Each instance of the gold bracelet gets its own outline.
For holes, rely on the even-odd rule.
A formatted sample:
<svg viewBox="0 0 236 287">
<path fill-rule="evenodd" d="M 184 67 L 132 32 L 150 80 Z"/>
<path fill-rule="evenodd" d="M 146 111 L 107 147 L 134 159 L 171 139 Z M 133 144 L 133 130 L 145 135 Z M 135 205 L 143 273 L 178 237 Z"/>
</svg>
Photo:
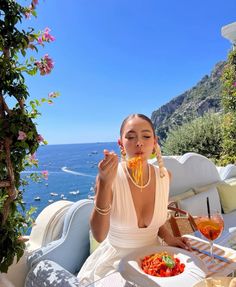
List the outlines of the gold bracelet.
<svg viewBox="0 0 236 287">
<path fill-rule="evenodd" d="M 97 204 L 94 204 L 94 209 L 101 215 L 108 215 L 110 213 L 111 209 L 111 204 L 108 204 L 110 205 L 106 208 L 100 208 L 95 205 Z"/>
</svg>

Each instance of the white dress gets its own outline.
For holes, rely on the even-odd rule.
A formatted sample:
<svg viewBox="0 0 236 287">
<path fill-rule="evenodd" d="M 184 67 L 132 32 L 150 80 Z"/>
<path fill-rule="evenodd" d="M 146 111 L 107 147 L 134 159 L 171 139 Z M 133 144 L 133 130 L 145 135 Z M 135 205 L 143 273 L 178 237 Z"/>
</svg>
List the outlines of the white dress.
<svg viewBox="0 0 236 287">
<path fill-rule="evenodd" d="M 156 178 L 156 182 L 155 205 L 152 219 L 148 227 L 143 228 L 139 228 L 135 209 L 129 184 L 123 168 L 119 163 L 117 176 L 113 185 L 113 198 L 110 219 L 110 228 L 107 237 L 91 255 L 89 256 L 78 274 L 78 277 L 83 284 L 89 284 L 113 272 L 117 269 L 120 259 L 135 249 L 149 245 L 156 244 L 160 244 L 157 234 L 160 226 L 164 224 L 167 218 L 167 210 L 169 191 L 169 178 L 167 170 L 165 170 L 166 176 L 162 178 L 160 176 L 158 167 L 154 166 Z"/>
</svg>

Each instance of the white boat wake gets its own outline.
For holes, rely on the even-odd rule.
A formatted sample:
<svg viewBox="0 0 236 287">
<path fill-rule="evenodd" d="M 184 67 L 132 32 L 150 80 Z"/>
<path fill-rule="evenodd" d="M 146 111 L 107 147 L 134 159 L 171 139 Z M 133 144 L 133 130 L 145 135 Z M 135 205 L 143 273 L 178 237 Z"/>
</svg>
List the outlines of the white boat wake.
<svg viewBox="0 0 236 287">
<path fill-rule="evenodd" d="M 65 172 L 80 176 L 83 176 L 95 178 L 95 176 L 89 174 L 78 172 L 71 170 L 70 170 L 65 166 L 66 167 L 62 167 L 61 170 Z"/>
<path fill-rule="evenodd" d="M 45 170 L 26 170 L 21 172 L 23 174 L 40 173 L 41 173 Z M 50 174 L 61 173 L 60 171 L 49 171 Z"/>
</svg>

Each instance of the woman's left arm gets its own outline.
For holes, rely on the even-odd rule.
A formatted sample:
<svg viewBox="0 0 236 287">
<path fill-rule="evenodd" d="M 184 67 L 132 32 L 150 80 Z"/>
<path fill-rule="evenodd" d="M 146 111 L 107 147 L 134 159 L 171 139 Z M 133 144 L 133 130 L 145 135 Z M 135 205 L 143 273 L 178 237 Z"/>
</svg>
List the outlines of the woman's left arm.
<svg viewBox="0 0 236 287">
<path fill-rule="evenodd" d="M 158 235 L 160 238 L 164 240 L 167 245 L 172 246 L 179 247 L 184 249 L 191 250 L 191 247 L 189 243 L 187 238 L 183 237 L 176 237 L 172 235 L 171 234 L 168 230 L 163 224 L 159 229 Z"/>
<path fill-rule="evenodd" d="M 164 225 L 163 225 L 159 228 L 158 235 L 159 237 L 164 240 L 164 241 L 167 245 L 172 246 L 179 247 L 184 249 L 191 250 L 191 247 L 189 243 L 187 238 L 183 237 L 176 237 L 172 235 Z M 167 170 L 169 177 L 169 182 L 171 182 L 172 178 L 172 173 L 168 170 Z"/>
</svg>

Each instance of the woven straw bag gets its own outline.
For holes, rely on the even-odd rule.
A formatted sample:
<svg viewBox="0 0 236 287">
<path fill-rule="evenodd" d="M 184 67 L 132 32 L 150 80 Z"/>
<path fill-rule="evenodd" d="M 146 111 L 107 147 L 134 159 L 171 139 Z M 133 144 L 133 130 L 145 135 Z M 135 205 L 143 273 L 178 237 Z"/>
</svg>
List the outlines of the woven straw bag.
<svg viewBox="0 0 236 287">
<path fill-rule="evenodd" d="M 186 234 L 190 234 L 197 230 L 197 227 L 193 217 L 186 211 L 173 206 L 175 204 L 171 203 L 168 205 L 169 217 L 167 221 L 166 220 L 165 226 L 170 232 L 174 236 L 178 237 L 183 235 Z"/>
</svg>

